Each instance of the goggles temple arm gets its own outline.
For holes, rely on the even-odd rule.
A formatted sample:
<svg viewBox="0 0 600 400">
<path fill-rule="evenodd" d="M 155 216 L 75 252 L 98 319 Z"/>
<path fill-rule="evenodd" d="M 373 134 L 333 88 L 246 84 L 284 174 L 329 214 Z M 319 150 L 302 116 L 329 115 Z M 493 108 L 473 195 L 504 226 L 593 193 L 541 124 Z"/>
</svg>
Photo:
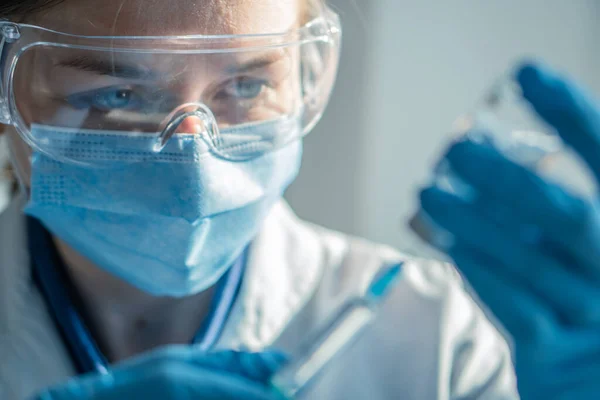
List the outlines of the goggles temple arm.
<svg viewBox="0 0 600 400">
<path fill-rule="evenodd" d="M 12 120 L 8 102 L 8 94 L 6 89 L 7 87 L 4 74 L 6 61 L 6 57 L 8 44 L 15 42 L 20 39 L 20 34 L 19 27 L 15 24 L 8 21 L 0 19 L 0 124 L 11 124 Z"/>
</svg>

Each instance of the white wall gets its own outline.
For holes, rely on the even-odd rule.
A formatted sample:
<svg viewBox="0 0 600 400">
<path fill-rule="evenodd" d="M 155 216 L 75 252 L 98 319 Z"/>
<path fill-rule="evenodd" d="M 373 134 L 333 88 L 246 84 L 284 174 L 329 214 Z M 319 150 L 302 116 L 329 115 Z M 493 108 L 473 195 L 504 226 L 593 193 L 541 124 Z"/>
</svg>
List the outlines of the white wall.
<svg viewBox="0 0 600 400">
<path fill-rule="evenodd" d="M 363 130 L 362 126 L 367 112 L 365 107 L 367 90 L 370 84 L 370 61 L 367 55 L 367 50 L 371 45 L 371 35 L 373 31 L 369 26 L 373 20 L 374 1 L 366 0 L 328 0 L 341 16 L 344 26 L 343 49 L 338 81 L 333 98 L 325 116 L 314 132 L 306 138 L 302 172 L 297 180 L 287 193 L 287 197 L 293 207 L 300 216 L 323 225 L 347 232 L 359 233 L 357 214 L 361 181 L 356 180 L 364 163 L 362 159 L 364 153 L 361 148 Z"/>
<path fill-rule="evenodd" d="M 417 184 L 424 181 L 431 163 L 441 151 L 449 127 L 455 117 L 470 108 L 492 81 L 525 55 L 540 57 L 578 77 L 600 94 L 600 3 L 596 0 L 487 0 L 420 1 L 396 0 L 358 1 L 368 30 L 357 23 L 351 0 L 333 2 L 344 11 L 346 40 L 341 74 L 334 100 L 324 120 L 312 137 L 308 137 L 304 168 L 298 183 L 289 191 L 288 198 L 301 216 L 332 227 L 404 248 L 410 245 L 410 238 L 402 225 L 415 206 Z"/>
</svg>

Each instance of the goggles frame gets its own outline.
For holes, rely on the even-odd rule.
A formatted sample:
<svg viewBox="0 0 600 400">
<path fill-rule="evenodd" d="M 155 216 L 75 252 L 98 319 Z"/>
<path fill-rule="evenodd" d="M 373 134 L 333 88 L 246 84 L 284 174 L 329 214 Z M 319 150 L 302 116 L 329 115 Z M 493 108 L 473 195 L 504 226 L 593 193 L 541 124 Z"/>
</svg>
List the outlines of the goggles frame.
<svg viewBox="0 0 600 400">
<path fill-rule="evenodd" d="M 164 36 L 93 36 L 77 35 L 56 31 L 35 25 L 16 23 L 6 20 L 0 20 L 0 124 L 10 125 L 15 127 L 21 138 L 30 146 L 43 152 L 32 138 L 27 125 L 20 114 L 15 97 L 13 83 L 16 67 L 21 56 L 28 50 L 36 46 L 45 46 L 81 50 L 163 54 L 197 54 L 230 53 L 281 48 L 289 46 L 300 46 L 314 42 L 329 43 L 337 48 L 335 64 L 336 75 L 342 31 L 339 16 L 325 5 L 318 15 L 299 28 L 281 33 L 230 35 L 186 35 Z M 321 111 L 305 128 L 305 135 L 318 123 L 322 115 Z M 325 94 L 327 98 L 323 103 L 327 104 L 333 87 L 328 90 L 315 90 L 316 93 Z"/>
</svg>

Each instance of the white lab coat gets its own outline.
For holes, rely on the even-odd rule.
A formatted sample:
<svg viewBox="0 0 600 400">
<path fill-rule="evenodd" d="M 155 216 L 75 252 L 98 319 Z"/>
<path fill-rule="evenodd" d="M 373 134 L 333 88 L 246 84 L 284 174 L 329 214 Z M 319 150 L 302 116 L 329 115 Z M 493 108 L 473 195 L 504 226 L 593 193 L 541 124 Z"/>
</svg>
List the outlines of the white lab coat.
<svg viewBox="0 0 600 400">
<path fill-rule="evenodd" d="M 359 342 L 341 357 L 306 394 L 306 398 L 340 400 L 363 399 L 443 400 L 450 399 L 518 399 L 510 354 L 506 343 L 465 291 L 457 273 L 448 265 L 407 259 L 392 250 L 299 221 L 283 201 L 273 209 L 251 250 L 242 289 L 217 347 L 259 350 L 276 342 L 280 345 L 293 342 L 304 335 L 334 307 L 341 295 L 362 290 L 385 261 L 405 260 L 403 279 L 386 305 L 380 317 Z M 25 399 L 44 387 L 61 382 L 74 375 L 74 367 L 38 291 L 31 281 L 21 201 L 15 200 L 0 217 L 0 400 Z"/>
</svg>

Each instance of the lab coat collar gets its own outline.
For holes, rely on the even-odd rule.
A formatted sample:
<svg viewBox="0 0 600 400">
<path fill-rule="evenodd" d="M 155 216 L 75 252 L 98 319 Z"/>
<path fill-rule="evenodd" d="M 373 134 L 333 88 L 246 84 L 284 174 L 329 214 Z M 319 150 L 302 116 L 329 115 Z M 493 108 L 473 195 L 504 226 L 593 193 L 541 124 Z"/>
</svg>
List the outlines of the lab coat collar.
<svg viewBox="0 0 600 400">
<path fill-rule="evenodd" d="M 251 244 L 245 279 L 236 304 L 233 309 L 218 346 L 220 348 L 231 348 L 252 351 L 259 351 L 274 343 L 292 319 L 310 299 L 316 290 L 330 257 L 331 252 L 323 246 L 323 242 L 309 225 L 299 221 L 286 202 L 282 201 L 275 206 L 263 225 L 261 232 Z M 330 244 L 336 244 L 341 250 L 333 253 L 342 254 L 341 248 L 347 244 L 341 241 Z"/>
</svg>

